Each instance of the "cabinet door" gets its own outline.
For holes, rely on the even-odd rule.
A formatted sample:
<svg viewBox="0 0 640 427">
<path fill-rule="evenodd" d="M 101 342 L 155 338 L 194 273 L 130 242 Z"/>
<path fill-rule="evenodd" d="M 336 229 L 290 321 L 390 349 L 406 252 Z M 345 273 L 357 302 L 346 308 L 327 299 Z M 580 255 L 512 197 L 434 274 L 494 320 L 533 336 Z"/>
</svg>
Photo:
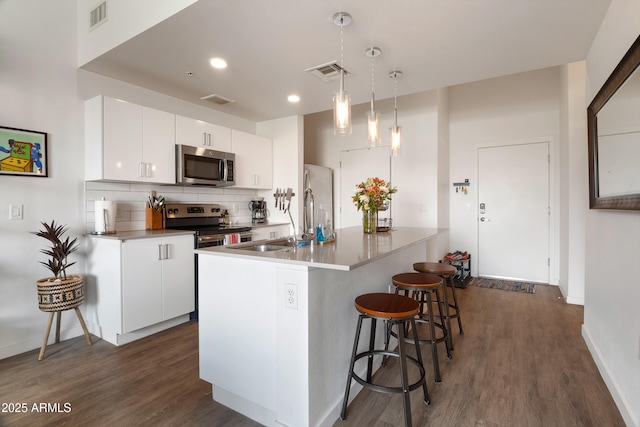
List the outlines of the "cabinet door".
<svg viewBox="0 0 640 427">
<path fill-rule="evenodd" d="M 235 175 L 236 187 L 263 189 L 272 189 L 272 141 L 266 138 L 235 130 L 232 130 L 232 152 L 236 153 L 235 170 Z"/>
<path fill-rule="evenodd" d="M 142 158 L 143 166 L 145 170 L 144 176 L 144 180 L 148 182 L 175 184 L 175 115 L 170 113 L 145 107 L 143 107 L 142 112 L 143 135 L 142 144 L 143 149 Z"/>
<path fill-rule="evenodd" d="M 188 145 L 198 147 L 204 147 L 219 151 L 227 152 L 231 152 L 231 129 L 202 121 L 177 115 L 176 118 L 176 144 Z"/>
<path fill-rule="evenodd" d="M 142 106 L 112 98 L 104 97 L 103 112 L 103 165 L 104 169 L 103 178 L 109 180 L 116 180 L 137 181 L 141 179 L 142 142 Z"/>
<path fill-rule="evenodd" d="M 136 239 L 123 242 L 122 247 L 122 299 L 123 321 L 123 332 L 129 332 L 158 323 L 163 320 L 162 299 L 162 262 L 160 258 L 162 239 L 151 238 L 153 239 Z"/>
<path fill-rule="evenodd" d="M 162 261 L 163 305 L 163 317 L 165 321 L 191 312 L 195 310 L 195 285 L 194 281 L 195 277 L 194 238 L 191 234 L 186 236 L 166 237 L 162 240 L 166 247 L 166 259 Z"/>
<path fill-rule="evenodd" d="M 202 121 L 177 115 L 176 116 L 176 144 L 186 145 L 198 147 L 203 147 L 207 146 L 207 123 Z"/>
<path fill-rule="evenodd" d="M 231 129 L 229 128 L 213 124 L 208 124 L 207 130 L 209 135 L 210 143 L 210 148 L 214 150 L 226 152 L 232 152 L 231 133 Z"/>
</svg>

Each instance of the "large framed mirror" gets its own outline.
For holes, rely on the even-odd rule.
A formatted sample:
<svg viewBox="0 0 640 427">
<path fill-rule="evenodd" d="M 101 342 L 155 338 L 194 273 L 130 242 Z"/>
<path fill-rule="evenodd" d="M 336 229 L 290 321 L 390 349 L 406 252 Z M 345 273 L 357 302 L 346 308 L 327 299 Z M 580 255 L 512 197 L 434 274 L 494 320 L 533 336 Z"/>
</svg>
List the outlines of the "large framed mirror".
<svg viewBox="0 0 640 427">
<path fill-rule="evenodd" d="M 629 50 L 604 84 L 587 109 L 588 121 L 588 144 L 590 209 L 640 210 L 640 37 L 638 37 Z"/>
</svg>

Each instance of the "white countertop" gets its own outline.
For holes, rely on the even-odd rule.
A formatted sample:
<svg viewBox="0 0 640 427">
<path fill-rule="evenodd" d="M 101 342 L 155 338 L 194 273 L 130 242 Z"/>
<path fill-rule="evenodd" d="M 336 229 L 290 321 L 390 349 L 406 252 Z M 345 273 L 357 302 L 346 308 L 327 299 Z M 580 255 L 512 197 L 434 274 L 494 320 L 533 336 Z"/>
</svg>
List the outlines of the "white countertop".
<svg viewBox="0 0 640 427">
<path fill-rule="evenodd" d="M 311 245 L 268 252 L 259 252 L 233 248 L 243 246 L 243 244 L 205 248 L 196 250 L 197 254 L 242 258 L 258 259 L 280 263 L 300 265 L 319 268 L 348 271 L 383 257 L 408 246 L 422 243 L 446 230 L 431 228 L 403 227 L 395 228 L 391 231 L 368 234 L 363 233 L 361 226 L 336 230 L 336 242 L 320 245 Z"/>
</svg>

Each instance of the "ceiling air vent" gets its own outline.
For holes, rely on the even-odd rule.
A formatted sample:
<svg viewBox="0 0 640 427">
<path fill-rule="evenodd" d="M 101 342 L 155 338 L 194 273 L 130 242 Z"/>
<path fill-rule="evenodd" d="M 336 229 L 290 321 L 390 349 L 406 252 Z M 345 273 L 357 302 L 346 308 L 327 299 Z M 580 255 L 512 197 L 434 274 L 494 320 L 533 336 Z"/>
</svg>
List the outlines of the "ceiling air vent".
<svg viewBox="0 0 640 427">
<path fill-rule="evenodd" d="M 202 100 L 208 101 L 214 103 L 218 105 L 223 105 L 231 103 L 233 103 L 236 101 L 221 96 L 216 94 L 212 94 L 199 98 Z"/>
<path fill-rule="evenodd" d="M 102 23 L 107 20 L 107 8 L 106 1 L 104 1 L 95 8 L 89 12 L 90 16 L 90 25 L 89 29 L 91 30 L 93 29 Z"/>
<path fill-rule="evenodd" d="M 340 78 L 340 71 L 344 70 L 345 77 L 350 74 L 347 70 L 342 68 L 335 60 L 331 62 L 306 69 L 305 71 L 317 77 L 326 82 Z"/>
</svg>

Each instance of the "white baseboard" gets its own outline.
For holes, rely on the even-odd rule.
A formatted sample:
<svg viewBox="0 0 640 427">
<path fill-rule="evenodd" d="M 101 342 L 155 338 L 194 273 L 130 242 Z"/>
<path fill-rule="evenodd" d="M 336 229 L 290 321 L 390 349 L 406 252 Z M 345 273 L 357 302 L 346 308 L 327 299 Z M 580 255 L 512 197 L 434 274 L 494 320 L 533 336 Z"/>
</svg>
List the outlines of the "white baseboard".
<svg viewBox="0 0 640 427">
<path fill-rule="evenodd" d="M 582 328 L 582 335 L 589 350 L 607 387 L 613 398 L 626 424 L 631 427 L 631 426 L 640 427 L 640 421 L 632 413 L 630 404 L 620 392 L 615 382 L 611 376 L 606 364 L 601 355 L 596 344 L 593 340 L 587 329 L 583 323 Z"/>
<path fill-rule="evenodd" d="M 90 332 L 94 335 L 114 345 L 119 346 L 124 345 L 137 340 L 154 334 L 184 323 L 189 322 L 190 318 L 189 313 L 151 326 L 127 333 L 121 334 L 101 328 L 100 326 L 92 323 L 87 325 Z"/>
</svg>

